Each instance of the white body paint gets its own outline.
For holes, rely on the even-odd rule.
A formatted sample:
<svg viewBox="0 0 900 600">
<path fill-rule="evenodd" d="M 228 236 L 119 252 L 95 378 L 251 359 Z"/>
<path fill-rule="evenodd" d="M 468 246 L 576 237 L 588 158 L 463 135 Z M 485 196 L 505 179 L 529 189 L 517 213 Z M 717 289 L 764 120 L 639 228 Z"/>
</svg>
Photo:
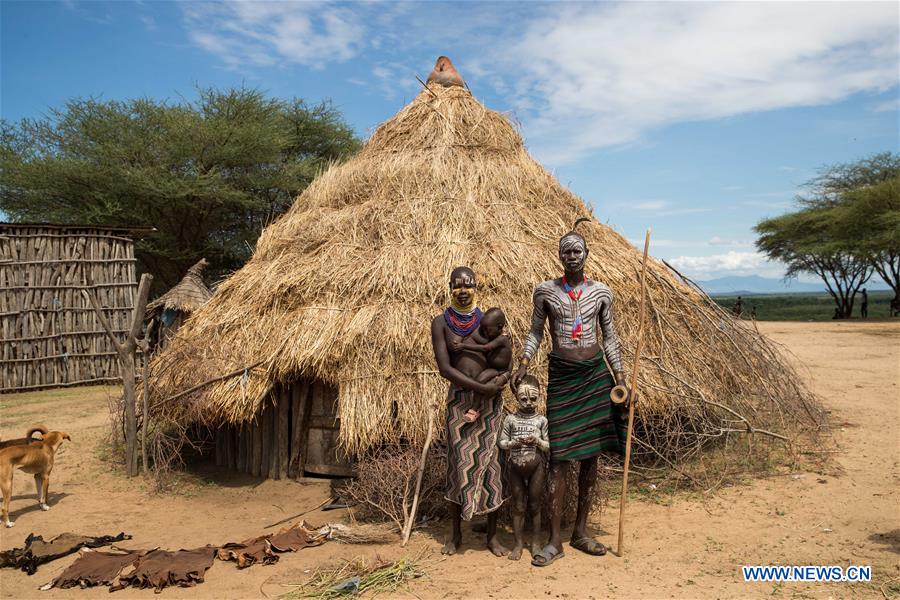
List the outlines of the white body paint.
<svg viewBox="0 0 900 600">
<path fill-rule="evenodd" d="M 561 278 L 543 282 L 536 287 L 533 294 L 533 311 L 531 328 L 525 340 L 524 357 L 530 360 L 536 354 L 544 335 L 544 324 L 549 316 L 552 349 L 588 347 L 598 343 L 599 335 L 602 334 L 603 349 L 612 372 L 622 372 L 620 342 L 615 330 L 612 311 L 612 292 L 605 284 L 588 279 L 582 285 L 583 292 L 577 303 L 564 291 Z M 582 334 L 578 340 L 572 340 L 572 328 L 579 311 L 582 317 Z"/>
</svg>

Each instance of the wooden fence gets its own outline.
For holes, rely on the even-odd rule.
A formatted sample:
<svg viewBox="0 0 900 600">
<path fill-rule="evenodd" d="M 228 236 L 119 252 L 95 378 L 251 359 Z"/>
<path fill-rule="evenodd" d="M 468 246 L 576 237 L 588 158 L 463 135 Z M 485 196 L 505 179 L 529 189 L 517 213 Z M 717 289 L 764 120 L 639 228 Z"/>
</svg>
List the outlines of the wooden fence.
<svg viewBox="0 0 900 600">
<path fill-rule="evenodd" d="M 27 225 L 0 223 L 0 392 L 24 391 L 43 388 L 116 381 L 120 375 L 116 353 L 82 290 L 89 289 L 84 272 L 90 271 L 96 295 L 112 328 L 124 336 L 129 326 L 137 287 L 133 241 L 127 229 L 45 225 Z"/>
</svg>

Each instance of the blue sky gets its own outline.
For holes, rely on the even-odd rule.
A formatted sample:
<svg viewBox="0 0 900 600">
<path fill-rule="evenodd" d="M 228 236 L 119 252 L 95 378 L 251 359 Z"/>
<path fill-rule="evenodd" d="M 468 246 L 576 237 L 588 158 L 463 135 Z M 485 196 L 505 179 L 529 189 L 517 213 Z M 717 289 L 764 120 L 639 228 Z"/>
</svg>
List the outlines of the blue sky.
<svg viewBox="0 0 900 600">
<path fill-rule="evenodd" d="M 752 227 L 759 219 L 788 211 L 795 196 L 822 165 L 854 160 L 881 151 L 900 151 L 898 102 L 900 63 L 900 4 L 886 3 L 446 3 L 430 2 L 361 3 L 267 2 L 237 3 L 165 2 L 4 2 L 0 3 L 0 115 L 9 120 L 38 116 L 72 97 L 192 99 L 195 86 L 249 85 L 283 97 L 298 96 L 312 102 L 330 98 L 362 137 L 398 111 L 421 90 L 415 75 L 425 78 L 438 54 L 450 55 L 476 96 L 491 108 L 509 113 L 518 122 L 531 153 L 592 206 L 596 217 L 638 243 L 649 226 L 655 231 L 652 252 L 697 279 L 746 274 L 780 277 L 784 270 L 754 252 Z"/>
</svg>

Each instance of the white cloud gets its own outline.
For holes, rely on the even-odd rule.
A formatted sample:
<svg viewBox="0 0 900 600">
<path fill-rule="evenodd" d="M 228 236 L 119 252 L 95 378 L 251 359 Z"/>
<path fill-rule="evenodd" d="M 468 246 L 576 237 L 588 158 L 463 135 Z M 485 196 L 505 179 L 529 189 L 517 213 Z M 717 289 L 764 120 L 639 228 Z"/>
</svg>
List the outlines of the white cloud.
<svg viewBox="0 0 900 600">
<path fill-rule="evenodd" d="M 730 251 L 726 253 L 703 256 L 678 256 L 667 261 L 685 275 L 693 279 L 703 280 L 730 275 L 758 275 L 766 277 L 783 277 L 785 270 L 782 264 L 770 261 L 762 254 L 758 252 L 746 252 Z"/>
<path fill-rule="evenodd" d="M 233 67 L 296 64 L 319 68 L 330 62 L 357 59 L 368 67 L 374 89 L 391 98 L 399 85 L 416 86 L 412 73 L 426 73 L 437 51 L 449 52 L 475 89 L 491 86 L 513 105 L 530 147 L 542 162 L 552 165 L 578 159 L 597 148 L 635 143 L 653 129 L 676 123 L 729 117 L 758 111 L 832 103 L 859 92 L 882 92 L 897 88 L 900 7 L 895 3 L 837 3 L 653 2 L 514 4 L 377 3 L 263 2 L 190 3 L 181 4 L 187 31 L 194 42 Z"/>
<path fill-rule="evenodd" d="M 783 190 L 779 191 L 759 192 L 748 194 L 748 197 L 761 198 L 772 198 L 789 197 L 793 197 L 797 192 L 797 190 Z"/>
<path fill-rule="evenodd" d="M 709 246 L 752 246 L 752 242 L 741 240 L 732 239 L 719 237 L 720 236 L 715 236 L 708 241 Z"/>
<path fill-rule="evenodd" d="M 706 207 L 693 207 L 673 205 L 671 202 L 663 200 L 647 200 L 641 201 L 633 200 L 631 201 L 622 201 L 616 202 L 610 205 L 620 209 L 647 211 L 656 216 L 669 216 L 709 212 L 714 209 Z"/>
<path fill-rule="evenodd" d="M 754 242 L 745 240 L 724 238 L 715 236 L 707 241 L 692 239 L 671 239 L 653 238 L 651 241 L 651 248 L 674 248 L 682 252 L 687 248 L 698 248 L 721 247 L 752 247 Z M 629 238 L 629 242 L 639 250 L 643 249 L 644 238 Z M 694 258 L 692 257 L 678 257 L 681 258 Z"/>
<path fill-rule="evenodd" d="M 697 247 L 706 246 L 702 241 L 688 240 L 679 240 L 656 238 L 651 238 L 651 249 L 658 248 L 674 248 Z M 644 238 L 629 238 L 629 242 L 636 248 L 642 251 L 644 243 Z"/>
<path fill-rule="evenodd" d="M 661 211 L 655 214 L 658 216 L 671 216 L 691 214 L 710 212 L 712 212 L 713 208 L 701 207 L 685 207 L 683 208 L 675 208 Z"/>
<path fill-rule="evenodd" d="M 539 99 L 538 107 L 522 117 L 527 132 L 541 157 L 556 162 L 578 158 L 594 148 L 631 142 L 650 129 L 672 123 L 726 117 L 754 111 L 829 103 L 863 90 L 885 91 L 897 85 L 898 56 L 897 3 L 664 3 L 630 2 L 555 5 L 531 25 L 504 55 L 506 66 L 514 69 L 517 97 Z"/>
<path fill-rule="evenodd" d="M 279 63 L 298 63 L 319 69 L 329 61 L 344 61 L 354 56 L 362 48 L 366 30 L 365 24 L 357 13 L 339 5 L 315 2 L 228 2 L 224 3 L 185 3 L 181 5 L 190 37 L 199 46 L 219 56 L 229 66 L 249 65 L 267 66 Z"/>
<path fill-rule="evenodd" d="M 421 87 L 419 83 L 414 76 L 417 72 L 415 68 L 403 62 L 385 60 L 370 68 L 370 72 L 374 77 L 367 84 L 370 89 L 375 89 L 382 96 L 389 99 L 395 99 L 402 94 L 416 94 Z"/>
<path fill-rule="evenodd" d="M 884 101 L 874 106 L 872 109 L 873 112 L 878 112 L 897 111 L 900 107 L 900 101 L 897 97 Z"/>
<path fill-rule="evenodd" d="M 76 2 L 76 0 L 62 0 L 63 6 L 68 10 L 80 16 L 86 20 L 101 25 L 111 25 L 114 21 L 112 15 L 105 11 L 105 7 L 101 4 L 96 2 Z"/>
<path fill-rule="evenodd" d="M 629 206 L 635 209 L 642 210 L 650 210 L 657 211 L 663 209 L 667 204 L 665 201 L 658 200 L 654 201 L 650 201 L 640 202 Z"/>
</svg>

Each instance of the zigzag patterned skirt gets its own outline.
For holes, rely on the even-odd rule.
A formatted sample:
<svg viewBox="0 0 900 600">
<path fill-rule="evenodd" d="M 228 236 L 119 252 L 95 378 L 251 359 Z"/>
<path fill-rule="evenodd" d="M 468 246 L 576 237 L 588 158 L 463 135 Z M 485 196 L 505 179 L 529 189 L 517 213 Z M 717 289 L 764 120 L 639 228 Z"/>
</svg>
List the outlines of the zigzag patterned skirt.
<svg viewBox="0 0 900 600">
<path fill-rule="evenodd" d="M 552 352 L 549 356 L 547 399 L 547 414 L 549 429 L 551 459 L 555 461 L 573 461 L 594 457 L 606 452 L 620 452 L 620 433 L 613 418 L 610 394 L 614 381 L 601 351 L 594 358 L 582 361 L 565 360 Z M 621 443 L 624 448 L 624 430 L 621 430 Z"/>
<path fill-rule="evenodd" d="M 461 506 L 461 515 L 464 520 L 470 520 L 473 516 L 493 512 L 501 506 L 504 500 L 499 448 L 497 444 L 503 421 L 502 393 L 483 404 L 478 419 L 471 423 L 466 422 L 463 417 L 466 411 L 473 406 L 473 392 L 451 386 L 448 395 L 446 424 L 447 456 L 448 467 L 447 476 L 446 499 Z"/>
</svg>

